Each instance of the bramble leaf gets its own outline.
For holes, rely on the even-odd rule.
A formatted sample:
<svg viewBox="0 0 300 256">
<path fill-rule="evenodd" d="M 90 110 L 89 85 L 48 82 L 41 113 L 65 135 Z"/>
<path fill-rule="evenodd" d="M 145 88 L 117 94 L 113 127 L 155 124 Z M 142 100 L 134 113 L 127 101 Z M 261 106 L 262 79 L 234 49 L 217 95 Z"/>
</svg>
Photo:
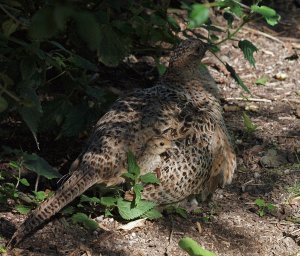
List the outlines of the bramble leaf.
<svg viewBox="0 0 300 256">
<path fill-rule="evenodd" d="M 255 60 L 253 56 L 253 53 L 258 51 L 257 47 L 250 42 L 251 41 L 245 40 L 240 40 L 238 44 L 239 48 L 243 51 L 244 57 L 248 60 L 251 65 L 255 66 Z"/>
<path fill-rule="evenodd" d="M 209 8 L 202 4 L 193 4 L 192 7 L 192 9 L 189 16 L 189 22 L 188 27 L 191 28 L 196 28 L 200 26 L 205 23 L 208 19 L 209 15 Z"/>
<path fill-rule="evenodd" d="M 229 71 L 231 76 L 238 84 L 239 85 L 248 93 L 251 94 L 250 90 L 248 88 L 243 82 L 239 76 L 235 71 L 232 66 L 231 66 L 227 63 L 226 62 L 226 66 L 225 66 L 227 70 L 228 71 Z"/>
</svg>

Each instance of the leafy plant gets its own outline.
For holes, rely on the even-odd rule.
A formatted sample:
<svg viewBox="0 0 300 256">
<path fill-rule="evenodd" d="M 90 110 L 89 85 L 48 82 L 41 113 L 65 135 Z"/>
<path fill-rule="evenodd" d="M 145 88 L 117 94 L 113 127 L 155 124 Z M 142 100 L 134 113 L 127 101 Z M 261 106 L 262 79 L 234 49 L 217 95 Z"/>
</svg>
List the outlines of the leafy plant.
<svg viewBox="0 0 300 256">
<path fill-rule="evenodd" d="M 243 117 L 242 115 L 243 119 L 244 125 L 247 131 L 250 132 L 254 132 L 257 128 L 258 127 L 254 124 L 253 123 L 251 119 L 246 113 L 247 112 L 243 112 Z"/>
<path fill-rule="evenodd" d="M 180 248 L 187 252 L 190 256 L 214 256 L 217 255 L 212 252 L 205 249 L 199 245 L 196 241 L 191 238 L 187 237 L 180 239 L 179 243 Z"/>
<path fill-rule="evenodd" d="M 264 85 L 262 86 L 266 85 L 267 81 L 268 83 L 268 78 L 266 77 L 262 77 L 258 79 L 255 81 L 256 86 L 257 85 Z"/>
<path fill-rule="evenodd" d="M 262 217 L 268 213 L 272 213 L 276 208 L 276 206 L 271 203 L 268 203 L 264 201 L 266 200 L 259 198 L 258 197 L 255 201 L 255 203 L 258 208 L 257 212 L 260 217 Z"/>
</svg>

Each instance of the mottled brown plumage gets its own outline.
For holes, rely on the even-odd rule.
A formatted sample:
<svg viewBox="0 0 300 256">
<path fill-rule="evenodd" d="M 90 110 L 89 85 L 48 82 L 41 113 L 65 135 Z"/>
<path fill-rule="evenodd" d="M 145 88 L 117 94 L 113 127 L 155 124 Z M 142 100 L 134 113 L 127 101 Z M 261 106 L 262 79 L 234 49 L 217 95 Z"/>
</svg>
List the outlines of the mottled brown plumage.
<svg viewBox="0 0 300 256">
<path fill-rule="evenodd" d="M 231 182 L 233 173 L 236 166 L 235 157 L 223 119 L 216 86 L 205 67 L 199 68 L 200 61 L 207 49 L 207 45 L 197 39 L 189 39 L 180 44 L 171 55 L 170 63 L 168 71 L 154 87 L 136 91 L 117 101 L 111 108 L 97 123 L 93 133 L 88 142 L 86 149 L 72 166 L 72 173 L 69 179 L 48 199 L 29 215 L 25 222 L 18 229 L 11 240 L 10 245 L 18 243 L 27 235 L 36 229 L 43 223 L 76 197 L 96 183 L 103 183 L 107 185 L 114 185 L 122 182 L 121 175 L 126 171 L 127 151 L 131 150 L 138 156 L 146 158 L 143 154 L 148 143 L 157 138 L 163 138 L 167 141 L 172 142 L 173 146 L 158 153 L 159 161 L 156 167 L 160 170 L 160 184 L 155 186 L 146 186 L 142 196 L 159 204 L 167 204 L 179 201 L 192 194 L 201 194 L 203 199 L 215 191 L 218 186 L 223 186 Z"/>
</svg>

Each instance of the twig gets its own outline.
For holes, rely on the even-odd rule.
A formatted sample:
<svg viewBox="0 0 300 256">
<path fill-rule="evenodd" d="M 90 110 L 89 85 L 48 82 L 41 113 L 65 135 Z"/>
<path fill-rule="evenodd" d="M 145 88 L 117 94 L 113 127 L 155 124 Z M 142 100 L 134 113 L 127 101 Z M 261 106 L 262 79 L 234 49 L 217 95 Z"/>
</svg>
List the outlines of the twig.
<svg viewBox="0 0 300 256">
<path fill-rule="evenodd" d="M 168 250 L 172 240 L 173 236 L 174 229 L 174 225 L 172 216 L 170 217 L 171 219 L 171 228 L 169 238 L 168 245 L 166 247 L 165 251 L 165 255 L 168 255 Z"/>
<path fill-rule="evenodd" d="M 21 23 L 18 19 L 5 9 L 3 5 L 1 3 L 0 5 L 1 10 L 2 9 L 4 13 L 16 22 L 16 23 L 21 24 Z"/>
<path fill-rule="evenodd" d="M 285 45 L 285 43 L 279 39 L 271 35 L 258 30 L 253 29 L 249 27 L 244 27 L 243 29 L 250 31 L 252 33 L 261 35 L 277 42 L 283 45 L 284 47 Z"/>
<path fill-rule="evenodd" d="M 225 98 L 226 101 L 236 100 L 237 101 L 248 101 L 257 102 L 261 102 L 272 103 L 272 101 L 268 99 L 258 98 L 241 98 L 243 97 L 232 98 L 228 97 L 230 98 Z"/>
<path fill-rule="evenodd" d="M 295 233 L 300 232 L 300 229 L 296 229 L 298 230 L 295 230 L 290 233 L 291 235 Z"/>
<path fill-rule="evenodd" d="M 36 179 L 35 186 L 35 190 L 33 191 L 37 192 L 38 188 L 39 181 L 40 179 L 40 175 L 38 174 Z"/>
</svg>

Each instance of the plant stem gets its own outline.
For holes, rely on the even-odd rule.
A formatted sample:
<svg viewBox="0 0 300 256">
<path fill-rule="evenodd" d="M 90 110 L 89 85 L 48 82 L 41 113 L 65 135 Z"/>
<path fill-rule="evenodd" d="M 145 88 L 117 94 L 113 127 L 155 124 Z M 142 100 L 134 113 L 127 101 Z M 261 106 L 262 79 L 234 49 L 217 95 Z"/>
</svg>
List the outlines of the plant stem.
<svg viewBox="0 0 300 256">
<path fill-rule="evenodd" d="M 0 84 L 0 87 L 1 91 L 5 93 L 13 99 L 18 102 L 22 101 L 21 100 L 21 99 L 8 90 Z"/>
</svg>

